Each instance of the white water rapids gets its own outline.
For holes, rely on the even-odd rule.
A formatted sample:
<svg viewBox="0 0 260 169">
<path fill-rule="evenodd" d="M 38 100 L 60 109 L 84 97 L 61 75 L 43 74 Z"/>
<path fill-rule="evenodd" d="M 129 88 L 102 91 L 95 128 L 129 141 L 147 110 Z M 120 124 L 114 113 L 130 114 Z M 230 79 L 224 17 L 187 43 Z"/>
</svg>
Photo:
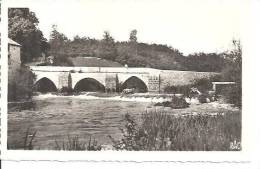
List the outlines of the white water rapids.
<svg viewBox="0 0 260 169">
<path fill-rule="evenodd" d="M 159 103 L 160 102 L 171 101 L 171 99 L 170 97 L 166 98 L 160 97 L 145 97 L 135 96 L 131 97 L 125 96 L 120 96 L 102 97 L 94 96 L 87 94 L 89 93 L 77 95 L 70 95 L 66 96 L 53 94 L 52 93 L 49 93 L 45 94 L 41 94 L 37 96 L 34 96 L 34 99 L 39 100 L 49 98 L 69 98 L 74 99 L 91 100 L 103 100 L 120 101 L 138 102 Z"/>
</svg>

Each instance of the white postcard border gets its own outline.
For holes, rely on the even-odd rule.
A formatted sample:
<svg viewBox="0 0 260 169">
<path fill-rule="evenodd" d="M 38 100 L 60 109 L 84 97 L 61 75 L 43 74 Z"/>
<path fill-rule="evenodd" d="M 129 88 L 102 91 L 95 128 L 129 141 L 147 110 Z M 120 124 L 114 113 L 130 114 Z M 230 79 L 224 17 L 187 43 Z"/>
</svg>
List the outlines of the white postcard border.
<svg viewBox="0 0 260 169">
<path fill-rule="evenodd" d="M 245 8 L 245 12 L 243 16 L 241 28 L 243 33 L 241 40 L 243 47 L 243 88 L 242 141 L 242 151 L 234 152 L 152 152 L 149 151 L 145 152 L 113 151 L 88 152 L 63 151 L 31 150 L 33 151 L 13 150 L 7 150 L 7 86 L 8 76 L 7 72 L 8 68 L 7 55 L 7 44 L 8 40 L 7 21 L 7 7 L 26 7 L 26 3 L 31 3 L 31 1 L 20 1 L 15 5 L 10 1 L 3 0 L 2 2 L 1 9 L 1 63 L 1 130 L 1 160 L 34 160 L 79 161 L 123 161 L 133 161 L 137 162 L 152 161 L 163 162 L 175 161 L 190 162 L 194 161 L 203 162 L 240 162 L 251 163 L 257 161 L 257 157 L 256 154 L 259 154 L 259 135 L 260 131 L 259 122 L 260 112 L 256 109 L 259 104 L 259 88 L 259 56 L 259 33 L 258 29 L 260 28 L 259 23 L 254 17 L 259 13 L 257 10 L 257 3 L 259 6 L 259 1 L 250 1 Z"/>
</svg>

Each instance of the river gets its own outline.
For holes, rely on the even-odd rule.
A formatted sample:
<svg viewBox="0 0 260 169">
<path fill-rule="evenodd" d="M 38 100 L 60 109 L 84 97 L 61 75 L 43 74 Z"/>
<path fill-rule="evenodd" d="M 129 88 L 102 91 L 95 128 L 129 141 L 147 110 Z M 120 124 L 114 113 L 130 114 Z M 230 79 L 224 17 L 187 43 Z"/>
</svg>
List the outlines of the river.
<svg viewBox="0 0 260 169">
<path fill-rule="evenodd" d="M 111 140 L 107 137 L 109 135 L 118 140 L 122 134 L 119 128 L 123 128 L 125 124 L 124 116 L 127 112 L 138 119 L 138 116 L 146 110 L 147 106 L 151 105 L 151 101 L 134 101 L 115 98 L 100 98 L 92 96 L 60 96 L 50 95 L 41 95 L 33 98 L 34 105 L 30 108 L 22 109 L 10 109 L 8 113 L 8 144 L 10 149 L 18 149 L 23 147 L 25 134 L 29 127 L 30 135 L 35 131 L 37 131 L 33 144 L 35 149 L 53 149 L 56 145 L 55 141 L 61 142 L 63 141 L 67 141 L 68 136 L 72 137 L 77 136 L 82 140 L 87 142 L 91 136 L 97 140 L 99 144 L 106 145 L 111 145 Z"/>
<path fill-rule="evenodd" d="M 166 107 L 152 107 L 154 102 L 159 102 L 166 101 L 166 98 L 159 97 L 122 97 L 118 96 L 108 97 L 99 97 L 86 94 L 74 96 L 61 96 L 50 94 L 46 94 L 33 97 L 33 104 L 29 107 L 18 108 L 16 107 L 9 108 L 8 113 L 8 149 L 21 149 L 24 147 L 24 143 L 26 132 L 29 128 L 29 135 L 32 135 L 36 130 L 36 136 L 33 142 L 33 149 L 55 149 L 56 145 L 56 141 L 60 144 L 68 142 L 68 137 L 73 137 L 78 136 L 80 141 L 87 143 L 90 138 L 95 138 L 100 145 L 112 145 L 109 135 L 118 140 L 123 136 L 120 128 L 124 128 L 125 123 L 124 116 L 127 112 L 139 122 L 141 114 L 147 111 L 161 110 L 174 114 L 186 114 L 209 113 L 213 114 L 229 112 L 239 112 L 240 110 L 229 105 L 216 102 L 201 104 L 191 104 L 188 108 L 182 109 L 173 109 Z"/>
</svg>

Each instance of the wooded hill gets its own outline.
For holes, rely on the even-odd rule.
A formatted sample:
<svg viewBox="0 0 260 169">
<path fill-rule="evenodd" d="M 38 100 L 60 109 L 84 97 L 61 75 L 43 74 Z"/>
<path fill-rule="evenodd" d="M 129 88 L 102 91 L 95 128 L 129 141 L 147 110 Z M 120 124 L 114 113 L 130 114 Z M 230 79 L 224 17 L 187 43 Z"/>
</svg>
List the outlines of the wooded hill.
<svg viewBox="0 0 260 169">
<path fill-rule="evenodd" d="M 54 26 L 49 43 L 50 43 L 50 48 L 49 55 L 54 55 L 57 59 L 57 65 L 71 66 L 73 64 L 67 58 L 80 57 L 95 57 L 108 60 L 114 61 L 119 63 L 123 65 L 127 65 L 130 67 L 148 67 L 160 69 L 179 70 L 209 71 L 216 72 L 220 72 L 223 67 L 224 59 L 218 54 L 213 53 L 209 54 L 201 53 L 185 56 L 178 50 L 173 48 L 166 45 L 156 44 L 138 43 L 136 35 L 137 31 L 133 30 L 130 34 L 129 41 L 117 42 L 116 43 L 112 36 L 108 33 L 110 32 L 105 32 L 102 40 L 93 39 L 85 37 L 76 36 L 73 40 L 69 40 L 64 34 L 58 32 Z"/>
<path fill-rule="evenodd" d="M 132 30 L 129 35 L 129 40 L 120 42 L 115 40 L 109 32 L 105 31 L 103 35 L 103 39 L 98 40 L 92 38 L 75 36 L 72 40 L 67 38 L 66 35 L 57 30 L 57 26 L 53 25 L 49 41 L 46 40 L 38 26 L 39 21 L 34 12 L 32 12 L 27 8 L 9 8 L 8 13 L 9 22 L 8 25 L 9 37 L 22 45 L 21 56 L 22 63 L 28 63 L 41 58 L 44 53 L 46 57 L 51 55 L 55 57 L 55 65 L 62 66 L 73 66 L 73 62 L 78 62 L 73 60 L 76 56 L 78 61 L 80 57 L 96 57 L 103 60 L 113 61 L 108 63 L 107 66 L 113 66 L 108 64 L 113 62 L 115 66 L 117 61 L 121 65 L 127 65 L 130 67 L 148 67 L 160 69 L 181 70 L 185 70 L 218 72 L 222 71 L 224 65 L 224 59 L 223 54 L 209 53 L 211 54 L 202 53 L 198 53 L 187 56 L 184 56 L 179 50 L 169 46 L 160 44 L 150 44 L 139 42 L 137 37 L 137 30 Z"/>
</svg>

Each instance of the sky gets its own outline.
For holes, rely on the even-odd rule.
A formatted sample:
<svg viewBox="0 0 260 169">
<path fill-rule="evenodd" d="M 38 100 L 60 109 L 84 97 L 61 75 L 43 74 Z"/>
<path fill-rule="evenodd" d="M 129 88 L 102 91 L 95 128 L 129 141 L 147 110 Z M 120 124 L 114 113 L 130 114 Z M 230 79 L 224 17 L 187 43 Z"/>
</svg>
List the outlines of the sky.
<svg viewBox="0 0 260 169">
<path fill-rule="evenodd" d="M 220 52 L 228 50 L 230 47 L 232 39 L 241 39 L 242 20 L 243 12 L 245 12 L 244 4 L 244 0 L 33 0 L 19 1 L 12 0 L 16 6 L 21 6 L 28 7 L 34 12 L 40 21 L 39 26 L 43 33 L 45 38 L 49 39 L 53 24 L 57 25 L 58 31 L 62 32 L 70 39 L 77 35 L 81 37 L 85 36 L 91 38 L 102 39 L 103 31 L 109 31 L 116 41 L 128 41 L 130 30 L 137 29 L 137 37 L 139 42 L 165 44 L 179 50 L 186 55 L 197 52 Z"/>
</svg>

